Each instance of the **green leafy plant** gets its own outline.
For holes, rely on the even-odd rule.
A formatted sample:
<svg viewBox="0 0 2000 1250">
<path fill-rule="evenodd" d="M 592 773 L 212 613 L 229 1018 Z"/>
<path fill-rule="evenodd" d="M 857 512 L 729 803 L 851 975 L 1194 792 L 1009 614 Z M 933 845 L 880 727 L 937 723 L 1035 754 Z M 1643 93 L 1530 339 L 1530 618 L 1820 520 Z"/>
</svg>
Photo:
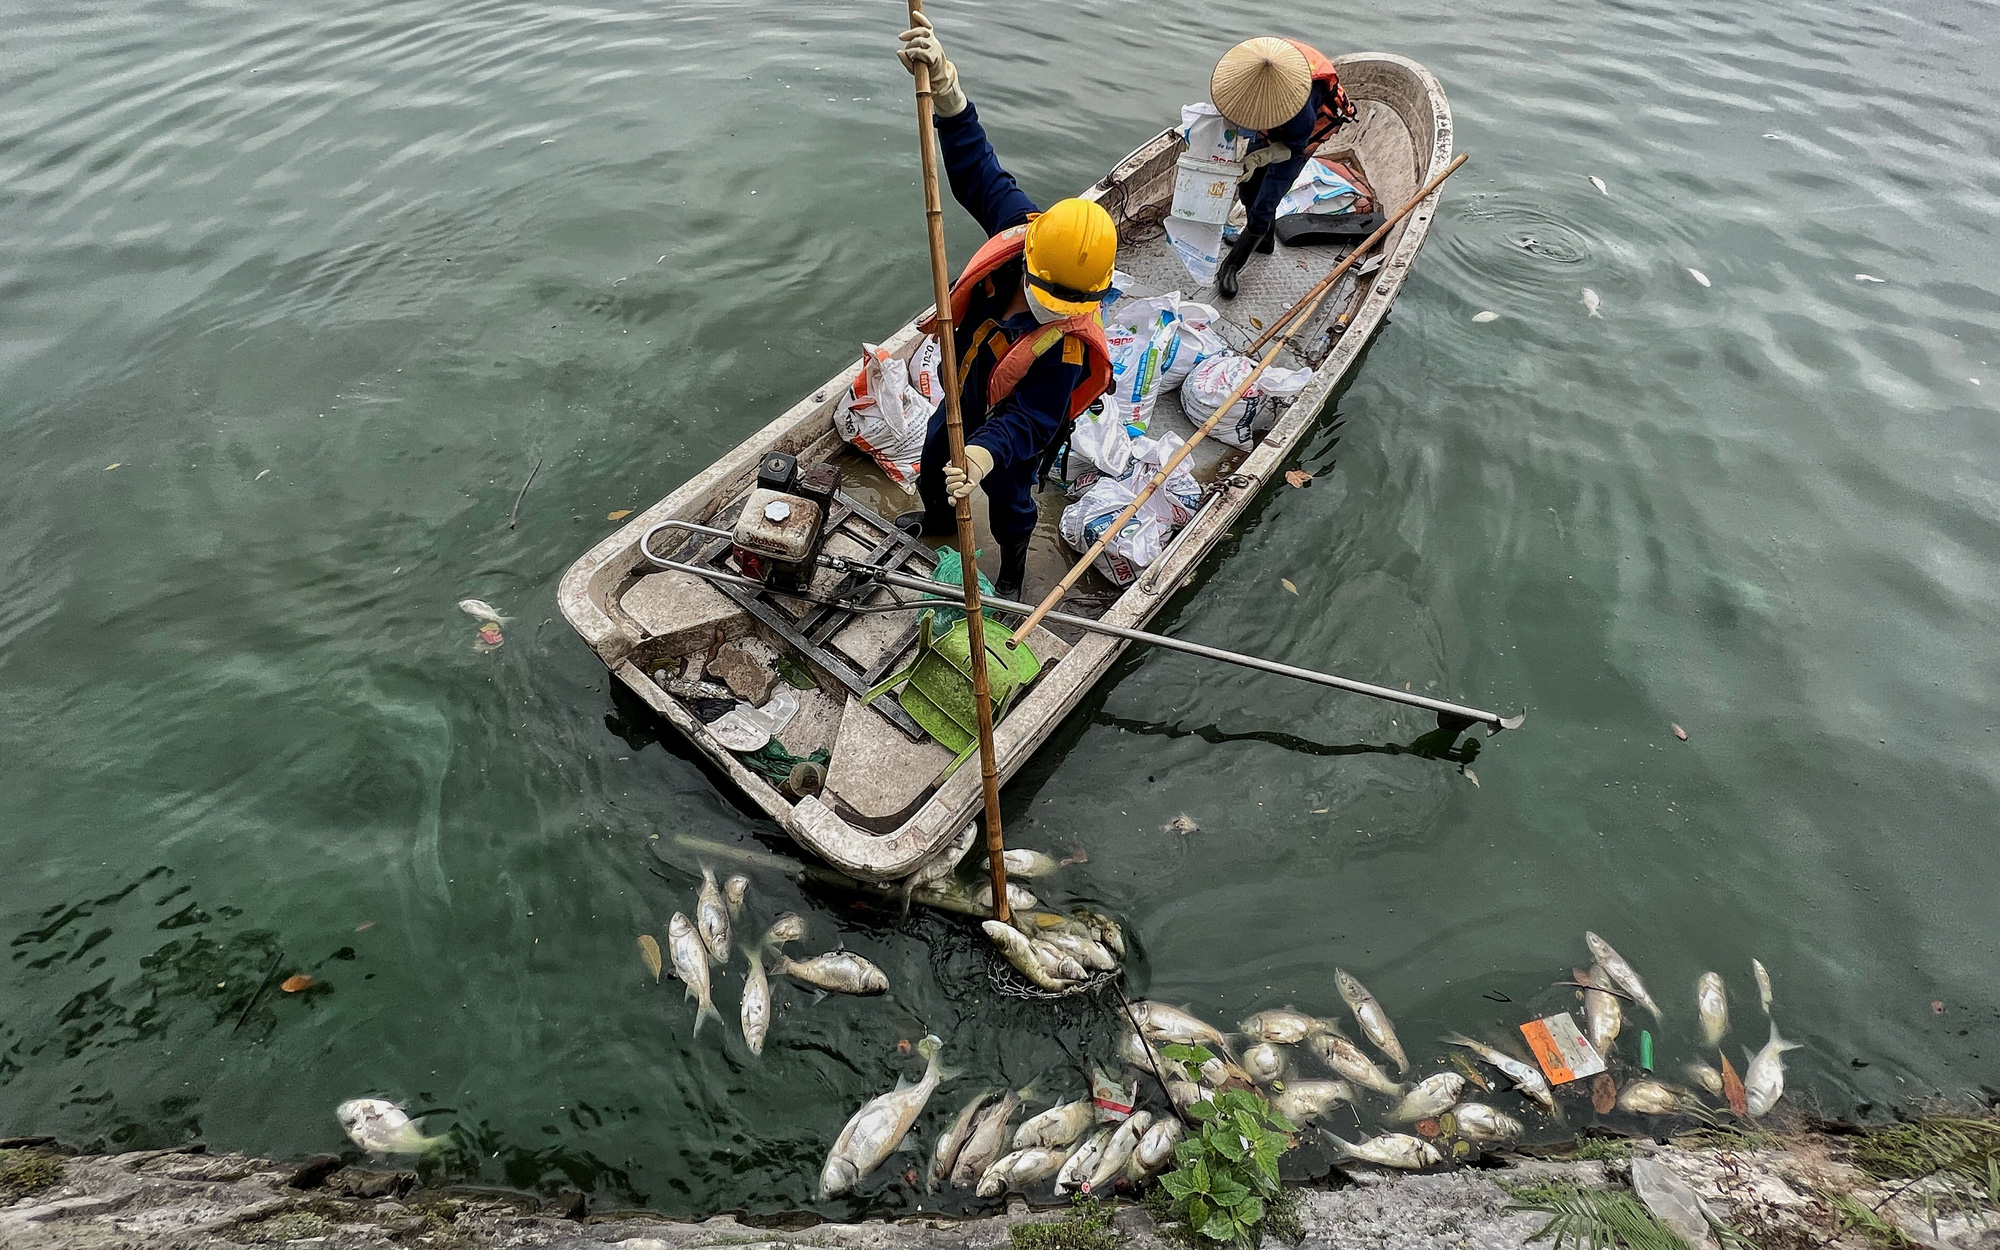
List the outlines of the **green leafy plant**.
<svg viewBox="0 0 2000 1250">
<path fill-rule="evenodd" d="M 1573 1245 L 1584 1250 L 1689 1250 L 1687 1243 L 1660 1222 L 1630 1193 L 1592 1189 L 1570 1182 L 1546 1182 L 1516 1187 L 1501 1183 L 1512 1200 L 1506 1210 L 1548 1213 L 1549 1221 L 1528 1240 L 1533 1241 L 1551 1240 L 1557 1250 Z"/>
<path fill-rule="evenodd" d="M 1892 1250 L 1899 1250 L 1912 1244 L 1907 1234 L 1899 1227 L 1885 1219 L 1873 1208 L 1851 1195 L 1829 1191 L 1821 1192 L 1832 1216 L 1836 1233 L 1842 1234 L 1857 1230 L 1871 1243 Z"/>
<path fill-rule="evenodd" d="M 1969 1183 L 1985 1194 L 1989 1201 L 2000 1205 L 2000 1120 L 1964 1117 L 1933 1117 L 1869 1131 L 1852 1146 L 1852 1162 L 1868 1175 L 1881 1180 L 1900 1179 L 1916 1180 L 1942 1174 Z"/>
<path fill-rule="evenodd" d="M 1072 1218 L 1061 1221 L 1037 1221 L 1014 1224 L 1008 1229 L 1011 1250 L 1115 1250 L 1124 1240 L 1112 1227 L 1116 1211 L 1115 1203 L 1097 1201 L 1086 1195 L 1078 1194 L 1072 1198 Z"/>
<path fill-rule="evenodd" d="M 18 1150 L 0 1150 L 0 1205 L 41 1192 L 56 1185 L 64 1176 L 64 1164 L 62 1157 L 52 1152 L 26 1149 Z"/>
<path fill-rule="evenodd" d="M 1277 1170 L 1278 1159 L 1289 1146 L 1294 1127 L 1257 1094 L 1246 1090 L 1224 1090 L 1185 1109 L 1199 1131 L 1176 1146 L 1177 1169 L 1162 1176 L 1160 1185 L 1173 1201 L 1169 1213 L 1205 1242 L 1229 1243 L 1247 1250 L 1259 1243 L 1273 1205 L 1281 1203 L 1284 1193 Z M 1188 1080 L 1198 1080 L 1200 1067 L 1215 1057 L 1206 1047 L 1171 1044 L 1160 1048 L 1161 1058 L 1184 1069 Z"/>
</svg>

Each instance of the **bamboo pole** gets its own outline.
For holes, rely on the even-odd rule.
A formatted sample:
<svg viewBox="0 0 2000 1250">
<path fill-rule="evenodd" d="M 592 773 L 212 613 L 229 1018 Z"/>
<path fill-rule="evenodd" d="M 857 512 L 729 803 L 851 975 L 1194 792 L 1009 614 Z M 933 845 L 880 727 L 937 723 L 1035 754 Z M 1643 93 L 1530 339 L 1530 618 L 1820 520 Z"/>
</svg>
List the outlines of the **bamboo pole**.
<svg viewBox="0 0 2000 1250">
<path fill-rule="evenodd" d="M 1103 534 L 1013 632 L 1008 645 L 1019 645 L 1055 606 L 1076 581 L 1154 493 L 1260 377 L 1291 340 L 1311 320 L 1320 303 L 1345 273 L 1469 158 L 1461 153 L 1350 253 L 1255 341 L 1244 355 L 1255 353 L 1283 329 L 1283 334 L 1252 372 L 1228 394 L 1212 416 L 1164 463 L 1132 501 L 1106 528 Z"/>
<path fill-rule="evenodd" d="M 993 896 L 992 917 L 1003 923 L 1010 920 L 990 689 L 970 493 L 956 501 L 957 545 L 960 551 L 965 611 L 968 627 L 988 853 Z M 952 462 L 963 472 L 967 463 L 945 244 L 930 69 L 919 61 L 914 67 L 920 154 L 938 339 L 941 350 L 941 380 L 945 392 L 947 433 Z M 911 26 L 923 12 L 921 0 L 907 0 Z"/>
</svg>

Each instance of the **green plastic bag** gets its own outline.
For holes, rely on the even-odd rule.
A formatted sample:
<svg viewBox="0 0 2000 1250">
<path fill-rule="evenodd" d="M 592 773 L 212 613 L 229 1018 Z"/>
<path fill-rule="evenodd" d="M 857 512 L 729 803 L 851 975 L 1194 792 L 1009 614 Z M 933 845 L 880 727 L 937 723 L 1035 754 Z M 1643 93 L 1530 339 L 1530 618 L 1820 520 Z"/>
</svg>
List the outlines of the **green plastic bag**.
<svg viewBox="0 0 2000 1250">
<path fill-rule="evenodd" d="M 951 599 L 963 604 L 961 558 L 956 548 L 947 546 L 936 551 L 936 564 L 930 579 L 957 589 Z M 961 606 L 932 609 L 939 631 L 946 630 L 965 617 Z M 982 571 L 977 577 L 982 598 L 992 594 L 995 588 Z M 998 619 L 997 609 L 984 608 L 982 613 L 990 619 Z"/>
</svg>

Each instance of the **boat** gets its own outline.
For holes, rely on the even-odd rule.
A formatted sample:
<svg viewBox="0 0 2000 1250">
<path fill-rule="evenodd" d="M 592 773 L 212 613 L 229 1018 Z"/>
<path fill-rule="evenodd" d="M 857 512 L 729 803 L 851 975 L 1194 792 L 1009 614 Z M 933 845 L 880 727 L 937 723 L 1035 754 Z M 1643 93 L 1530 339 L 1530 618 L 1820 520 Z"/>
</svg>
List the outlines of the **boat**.
<svg viewBox="0 0 2000 1250">
<path fill-rule="evenodd" d="M 909 661 L 919 643 L 914 611 L 847 611 L 727 579 L 738 570 L 726 538 L 772 452 L 841 466 L 841 485 L 827 506 L 825 551 L 930 578 L 934 572 L 931 546 L 900 533 L 885 519 L 918 504 L 842 440 L 832 422 L 836 407 L 863 366 L 858 360 L 582 555 L 565 573 L 558 592 L 562 614 L 621 682 L 688 739 L 741 794 L 808 852 L 847 876 L 876 885 L 901 881 L 964 853 L 981 806 L 981 776 L 914 723 L 895 697 L 862 698 Z M 1426 238 L 1441 191 L 1436 189 L 1381 242 L 1379 269 L 1346 275 L 1276 363 L 1315 368 L 1314 379 L 1248 452 L 1208 439 L 1188 459 L 1205 492 L 1200 508 L 1154 561 L 1123 587 L 1092 571 L 1062 601 L 1063 612 L 1138 629 L 1182 586 L 1252 500 L 1278 475 L 1386 316 Z M 1338 247 L 1279 247 L 1246 266 L 1238 298 L 1220 303 L 1193 284 L 1163 230 L 1185 143 L 1169 128 L 1136 149 L 1082 195 L 1107 207 L 1120 228 L 1119 268 L 1134 279 L 1128 296 L 1177 290 L 1222 310 L 1215 328 L 1241 352 L 1346 254 Z M 1358 116 L 1321 150 L 1357 163 L 1384 209 L 1403 204 L 1450 163 L 1453 148 L 1450 108 L 1437 80 L 1418 63 L 1398 55 L 1364 52 L 1335 59 Z M 1108 671 L 1128 641 L 1055 624 L 1040 626 L 1027 640 L 1042 666 L 994 727 L 1001 781 L 1016 773 Z M 766 658 L 790 677 L 773 697 L 787 715 L 775 738 L 782 763 L 826 751 L 825 773 L 775 777 L 767 759 L 745 751 L 744 726 L 703 676 L 724 646 Z M 1045 488 L 1024 600 L 1036 602 L 1077 557 L 1053 532 L 1066 497 Z M 1148 432 L 1194 432 L 1173 392 L 1160 396 Z M 853 598 L 853 574 L 815 572 L 802 594 Z M 926 309 L 879 346 L 907 356 Z M 658 565 L 664 559 L 724 574 L 714 579 Z M 880 587 L 869 603 L 891 607 L 895 590 Z"/>
</svg>

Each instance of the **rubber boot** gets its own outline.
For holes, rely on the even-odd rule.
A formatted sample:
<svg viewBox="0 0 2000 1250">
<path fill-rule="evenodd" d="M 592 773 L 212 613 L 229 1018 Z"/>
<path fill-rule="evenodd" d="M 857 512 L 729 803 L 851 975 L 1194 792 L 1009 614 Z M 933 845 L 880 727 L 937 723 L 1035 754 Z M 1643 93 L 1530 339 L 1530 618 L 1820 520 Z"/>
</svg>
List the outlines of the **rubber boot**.
<svg viewBox="0 0 2000 1250">
<path fill-rule="evenodd" d="M 1019 600 L 1024 586 L 1030 537 L 1023 537 L 1017 540 L 1000 542 L 1001 562 L 999 573 L 994 585 L 995 594 L 1003 599 Z"/>
<path fill-rule="evenodd" d="M 1246 231 L 1238 235 L 1219 265 L 1215 281 L 1218 297 L 1225 299 L 1235 299 L 1239 289 L 1238 275 L 1253 250 L 1267 253 L 1271 251 L 1270 230 L 1254 234 Z"/>
</svg>

